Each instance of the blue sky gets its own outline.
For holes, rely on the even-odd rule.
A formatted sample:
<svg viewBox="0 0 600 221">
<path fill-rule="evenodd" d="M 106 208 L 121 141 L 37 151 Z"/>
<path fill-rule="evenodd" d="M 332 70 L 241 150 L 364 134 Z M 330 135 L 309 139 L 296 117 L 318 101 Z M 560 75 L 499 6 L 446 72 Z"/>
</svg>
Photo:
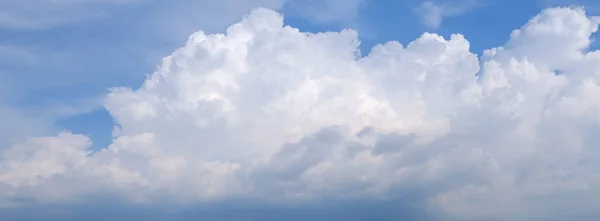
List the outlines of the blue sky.
<svg viewBox="0 0 600 221">
<path fill-rule="evenodd" d="M 593 99 L 600 78 L 594 55 L 584 55 L 598 48 L 594 26 L 600 14 L 600 4 L 593 0 L 402 0 L 228 0 L 218 1 L 192 0 L 109 0 L 79 1 L 24 0 L 0 2 L 0 123 L 0 185 L 0 211 L 7 220 L 32 220 L 44 215 L 72 221 L 109 208 L 102 203 L 72 204 L 84 198 L 108 195 L 107 205 L 116 204 L 121 208 L 104 220 L 152 217 L 156 220 L 170 219 L 170 214 L 154 207 L 174 208 L 177 219 L 195 219 L 200 208 L 228 207 L 241 194 L 260 207 L 233 211 L 215 209 L 218 220 L 244 220 L 245 213 L 256 214 L 255 220 L 287 218 L 306 213 L 306 219 L 327 220 L 399 219 L 426 220 L 448 215 L 454 220 L 496 220 L 540 218 L 556 204 L 535 204 L 532 187 L 556 177 L 572 177 L 573 183 L 558 182 L 544 189 L 555 202 L 576 202 L 573 214 L 582 218 L 600 215 L 590 210 L 600 202 L 582 196 L 595 193 L 598 173 L 592 160 L 597 142 L 586 135 L 600 124 L 594 111 L 600 107 Z M 204 195 L 187 189 L 188 178 L 177 178 L 164 186 L 138 186 L 115 178 L 121 164 L 135 177 L 154 176 L 194 171 L 178 165 L 193 165 L 192 154 L 212 174 L 225 173 L 221 176 L 205 178 L 224 186 L 222 204 L 211 205 L 212 194 Z M 390 181 L 357 181 L 361 176 L 345 170 L 355 164 L 339 160 L 337 146 L 345 151 L 369 149 L 372 159 L 355 158 L 353 162 L 384 162 L 364 173 L 389 173 Z M 299 174 L 319 167 L 332 168 L 340 188 L 323 187 L 318 178 L 334 176 L 324 172 L 308 179 Z M 334 32 L 332 35 L 301 36 L 277 27 L 277 16 L 255 9 L 260 6 L 282 14 L 285 24 L 306 33 Z M 470 195 L 524 206 L 518 209 L 494 210 L 498 206 L 485 200 L 478 209 L 468 202 Z M 341 31 L 348 28 L 357 31 L 362 59 L 347 59 L 353 49 L 353 33 Z M 292 206 L 282 208 L 260 201 L 270 195 Z M 117 184 L 85 184 L 108 173 Z M 311 208 L 307 202 L 293 203 L 304 194 L 320 195 Z M 586 12 L 574 10 L 543 11 L 549 7 L 584 7 Z M 372 128 L 373 134 L 358 138 L 347 135 Z M 481 57 L 485 50 L 503 46 L 490 58 Z M 240 190 L 237 182 L 267 187 Z M 91 186 L 70 191 L 65 182 Z M 406 211 L 401 214 L 382 210 L 393 204 L 403 205 L 391 208 Z M 494 183 L 494 191 L 479 189 L 481 183 Z M 567 80 L 548 74 L 565 69 Z M 417 75 L 430 75 L 432 80 L 412 81 Z M 209 35 L 228 32 L 228 41 Z M 158 195 L 174 202 L 152 203 Z M 27 214 L 30 209 L 47 208 L 47 212 Z M 197 194 L 200 199 L 181 198 L 181 194 Z M 354 209 L 363 202 L 372 202 L 364 210 Z M 216 50 L 230 46 L 231 54 Z M 557 133 L 563 126 L 574 132 Z M 561 190 L 573 197 L 561 199 Z M 189 36 L 202 29 L 208 37 L 198 34 Z M 403 49 L 399 48 L 389 41 L 402 43 Z M 473 81 L 475 73 L 485 76 Z M 522 28 L 520 36 L 510 34 Z M 557 28 L 545 32 L 540 27 Z M 193 172 L 183 177 L 201 176 Z M 385 43 L 371 53 L 373 46 Z M 529 218 L 523 211 L 534 211 Z M 527 173 L 533 178 L 520 178 Z"/>
<path fill-rule="evenodd" d="M 247 11 L 241 10 L 236 14 L 229 15 L 221 21 L 213 22 L 211 15 L 206 15 L 206 20 L 193 21 L 204 17 L 202 7 L 212 3 L 195 3 L 191 1 L 158 2 L 154 1 L 145 4 L 121 5 L 109 5 L 101 11 L 106 15 L 99 18 L 76 18 L 72 21 L 38 25 L 34 27 L 6 26 L 1 28 L 0 44 L 5 48 L 2 62 L 3 78 L 10 84 L 8 103 L 11 107 L 33 111 L 33 117 L 50 118 L 56 125 L 58 130 L 68 130 L 91 135 L 98 148 L 105 147 L 111 141 L 111 130 L 114 124 L 110 116 L 101 106 L 101 99 L 110 87 L 124 86 L 137 87 L 147 74 L 151 73 L 162 58 L 184 43 L 188 35 L 196 31 L 221 32 L 229 24 L 242 17 Z M 361 52 L 366 55 L 373 45 L 389 41 L 398 41 L 405 44 L 417 38 L 424 32 L 431 32 L 446 36 L 460 32 L 469 40 L 474 53 L 481 54 L 484 50 L 503 44 L 512 30 L 518 28 L 534 15 L 547 6 L 577 4 L 595 8 L 594 1 L 568 2 L 534 0 L 530 1 L 447 1 L 438 1 L 434 4 L 456 6 L 460 12 L 444 18 L 439 27 L 428 26 L 424 20 L 425 13 L 419 10 L 424 1 L 413 0 L 401 1 L 372 0 L 361 3 L 355 14 L 343 13 L 333 20 L 320 21 L 303 14 L 297 10 L 313 10 L 304 8 L 296 9 L 294 4 L 283 8 L 282 13 L 293 15 L 286 18 L 286 24 L 307 32 L 337 31 L 346 28 L 356 29 L 362 41 Z M 34 13 L 45 9 L 37 9 L 32 4 L 23 6 Z M 69 109 L 68 113 L 51 113 L 64 111 L 60 109 Z M 70 16 L 66 15 L 53 15 L 50 11 L 48 16 Z M 308 0 L 307 5 L 316 3 Z"/>
</svg>

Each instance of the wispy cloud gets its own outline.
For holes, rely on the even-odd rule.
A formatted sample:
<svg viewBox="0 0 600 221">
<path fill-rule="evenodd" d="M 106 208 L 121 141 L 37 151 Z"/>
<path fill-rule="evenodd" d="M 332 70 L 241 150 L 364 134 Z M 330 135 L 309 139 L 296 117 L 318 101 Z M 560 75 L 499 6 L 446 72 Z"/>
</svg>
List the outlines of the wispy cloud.
<svg viewBox="0 0 600 221">
<path fill-rule="evenodd" d="M 355 19 L 358 15 L 361 8 L 371 0 L 289 0 L 286 6 L 292 15 L 296 14 L 319 23 L 325 23 L 339 21 L 343 21 L 347 22 L 349 20 Z"/>
<path fill-rule="evenodd" d="M 17 1 L 0 1 L 0 28 L 31 29 L 50 28 L 67 24 L 73 24 L 92 19 L 99 19 L 111 16 L 120 8 L 129 6 L 136 7 L 145 7 L 149 5 L 165 5 L 162 16 L 168 15 L 179 22 L 203 22 L 203 28 L 210 29 L 210 25 L 222 26 L 224 22 L 231 23 L 244 12 L 254 7 L 265 7 L 277 10 L 288 4 L 291 12 L 297 13 L 315 22 L 329 22 L 352 17 L 356 15 L 360 6 L 367 0 L 323 0 L 319 1 L 309 0 L 224 0 L 220 1 L 206 0 L 176 0 L 170 1 L 148 0 L 89 0 L 85 1 L 71 0 L 62 1 L 50 0 L 21 0 Z M 149 14 L 149 18 L 160 14 Z M 171 23 L 171 25 L 182 25 L 184 24 Z M 186 19 L 177 19 L 177 17 L 184 18 Z M 176 9 L 176 12 L 169 9 Z"/>
<path fill-rule="evenodd" d="M 426 27 L 433 29 L 438 29 L 445 19 L 465 14 L 476 8 L 483 6 L 485 1 L 469 0 L 448 1 L 444 0 L 438 0 L 436 1 L 427 1 L 423 2 L 420 6 L 415 9 L 415 12 L 420 15 L 423 22 Z"/>
<path fill-rule="evenodd" d="M 9 28 L 29 29 L 48 28 L 60 25 L 79 22 L 83 20 L 99 18 L 110 15 L 108 8 L 116 6 L 120 6 L 146 1 L 147 0 L 89 0 L 85 1 L 71 0 L 60 1 L 52 0 L 20 0 L 16 1 L 0 1 L 0 27 Z"/>
</svg>

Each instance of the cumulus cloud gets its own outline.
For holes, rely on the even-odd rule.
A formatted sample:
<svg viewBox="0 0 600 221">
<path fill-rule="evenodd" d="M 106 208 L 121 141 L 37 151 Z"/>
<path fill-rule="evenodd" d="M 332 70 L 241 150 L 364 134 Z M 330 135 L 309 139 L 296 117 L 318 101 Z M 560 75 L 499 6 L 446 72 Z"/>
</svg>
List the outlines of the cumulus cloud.
<svg viewBox="0 0 600 221">
<path fill-rule="evenodd" d="M 552 7 L 568 5 L 574 5 L 585 6 L 586 11 L 596 13 L 600 11 L 600 5 L 597 1 L 593 0 L 536 0 L 537 4 L 543 7 Z"/>
<path fill-rule="evenodd" d="M 469 42 L 458 33 L 447 38 L 429 32 L 405 46 L 393 41 L 375 46 L 368 55 L 360 55 L 358 34 L 352 30 L 322 33 L 305 33 L 285 25 L 281 14 L 265 9 L 255 9 L 241 21 L 229 27 L 225 33 L 208 35 L 201 31 L 192 35 L 186 44 L 164 59 L 160 67 L 146 79 L 140 88 L 115 88 L 105 97 L 105 106 L 116 122 L 113 144 L 101 151 L 89 152 L 91 140 L 84 135 L 64 133 L 54 137 L 33 137 L 12 146 L 0 153 L 0 197 L 4 205 L 27 207 L 29 201 L 51 205 L 68 202 L 89 203 L 98 197 L 131 205 L 208 203 L 242 198 L 251 202 L 376 201 L 403 200 L 400 205 L 419 206 L 429 213 L 456 220 L 473 219 L 528 220 L 539 218 L 561 219 L 561 215 L 596 214 L 600 185 L 598 140 L 600 103 L 594 99 L 600 95 L 600 52 L 588 50 L 591 34 L 596 32 L 600 19 L 587 16 L 583 8 L 549 8 L 511 34 L 505 46 L 487 50 L 481 58 L 469 51 Z"/>
</svg>

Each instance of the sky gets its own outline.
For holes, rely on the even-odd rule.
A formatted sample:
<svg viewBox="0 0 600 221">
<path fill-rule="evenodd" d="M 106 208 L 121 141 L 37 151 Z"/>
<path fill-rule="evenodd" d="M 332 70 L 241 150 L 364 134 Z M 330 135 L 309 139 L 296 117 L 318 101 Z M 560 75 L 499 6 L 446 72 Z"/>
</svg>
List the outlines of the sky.
<svg viewBox="0 0 600 221">
<path fill-rule="evenodd" d="M 0 0 L 0 220 L 16 221 L 43 220 L 165 220 L 293 220 L 524 221 L 597 220 L 600 215 L 600 162 L 600 101 L 600 45 L 595 41 L 600 21 L 600 4 L 593 0 L 256 0 L 86 0 Z"/>
</svg>

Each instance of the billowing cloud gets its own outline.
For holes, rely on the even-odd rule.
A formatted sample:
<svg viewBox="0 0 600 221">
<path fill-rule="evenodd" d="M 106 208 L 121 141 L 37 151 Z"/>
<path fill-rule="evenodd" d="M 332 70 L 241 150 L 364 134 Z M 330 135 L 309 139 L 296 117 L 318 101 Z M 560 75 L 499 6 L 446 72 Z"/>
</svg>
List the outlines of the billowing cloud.
<svg viewBox="0 0 600 221">
<path fill-rule="evenodd" d="M 128 205 L 187 205 L 242 199 L 255 203 L 321 202 L 326 201 L 403 202 L 393 205 L 422 208 L 429 213 L 456 220 L 475 219 L 522 220 L 549 218 L 558 220 L 570 215 L 598 215 L 600 184 L 598 139 L 600 114 L 600 51 L 589 51 L 590 37 L 597 29 L 600 19 L 587 16 L 582 8 L 549 8 L 511 34 L 506 46 L 490 49 L 480 58 L 469 51 L 469 42 L 458 33 L 448 39 L 429 32 L 405 46 L 395 41 L 375 46 L 368 55 L 360 55 L 358 34 L 352 30 L 323 33 L 305 33 L 285 25 L 281 14 L 265 9 L 256 9 L 241 21 L 229 27 L 226 33 L 209 35 L 199 32 L 193 34 L 185 45 L 163 60 L 162 65 L 137 89 L 116 87 L 106 96 L 105 106 L 116 122 L 113 143 L 103 151 L 88 151 L 92 141 L 84 135 L 64 133 L 54 137 L 34 137 L 14 145 L 0 153 L 0 198 L 6 206 L 25 207 L 31 204 L 53 205 L 74 202 L 85 205 L 99 198 Z"/>
</svg>

